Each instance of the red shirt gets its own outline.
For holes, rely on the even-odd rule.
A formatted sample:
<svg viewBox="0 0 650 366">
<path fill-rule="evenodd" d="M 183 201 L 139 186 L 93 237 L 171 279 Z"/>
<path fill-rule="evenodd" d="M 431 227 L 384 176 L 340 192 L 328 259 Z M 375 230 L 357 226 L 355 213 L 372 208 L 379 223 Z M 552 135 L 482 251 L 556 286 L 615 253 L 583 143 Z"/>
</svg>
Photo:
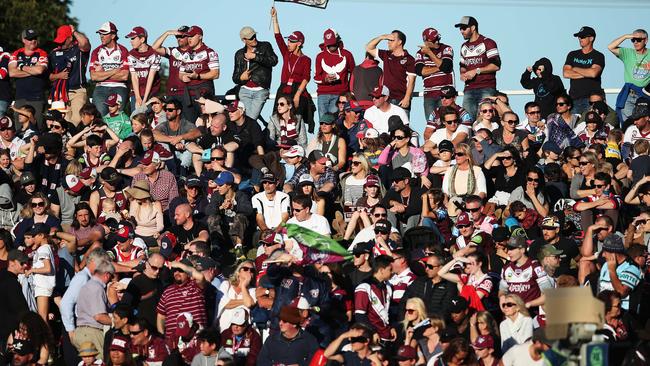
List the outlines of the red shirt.
<svg viewBox="0 0 650 366">
<path fill-rule="evenodd" d="M 110 49 L 102 45 L 94 49 L 91 54 L 90 65 L 92 71 L 96 65 L 101 65 L 104 71 L 109 71 L 117 69 L 125 70 L 129 70 L 128 59 L 128 51 L 123 45 L 116 44 L 115 48 Z M 128 87 L 125 81 L 109 79 L 96 83 L 97 86 L 114 87 Z"/>
<path fill-rule="evenodd" d="M 480 34 L 478 38 L 475 42 L 466 41 L 461 47 L 460 54 L 460 66 L 466 69 L 467 71 L 485 67 L 492 63 L 500 56 L 497 48 L 497 44 L 491 39 L 487 38 Z M 465 82 L 465 90 L 488 88 L 496 88 L 496 73 L 482 73 L 474 78 Z"/>
<path fill-rule="evenodd" d="M 183 62 L 183 58 L 187 51 L 178 47 L 171 47 L 166 49 L 166 56 L 169 60 L 169 75 L 167 83 L 167 88 L 168 94 L 173 95 L 178 95 L 183 94 L 185 84 L 180 79 L 179 74 L 179 70 Z"/>
<path fill-rule="evenodd" d="M 148 343 L 142 346 L 131 345 L 131 352 L 143 357 L 145 362 L 149 365 L 161 365 L 164 361 L 169 355 L 169 349 L 162 338 L 157 336 L 151 336 Z"/>
<path fill-rule="evenodd" d="M 180 68 L 180 71 L 190 73 L 194 71 L 199 74 L 203 74 L 208 72 L 211 70 L 219 70 L 219 61 L 218 54 L 212 49 L 203 44 L 198 49 L 194 50 L 188 50 L 183 56 L 183 61 Z M 205 83 L 207 80 L 191 80 L 187 85 L 191 86 Z"/>
<path fill-rule="evenodd" d="M 547 281 L 547 274 L 538 262 L 529 258 L 521 267 L 517 266 L 516 262 L 510 262 L 503 267 L 501 275 L 501 282 L 500 289 L 502 290 L 506 287 L 507 292 L 519 295 L 526 303 L 536 299 L 541 295 L 541 290 L 539 284 Z"/>
<path fill-rule="evenodd" d="M 192 314 L 194 322 L 205 327 L 207 320 L 205 305 L 205 300 L 203 290 L 198 286 L 194 280 L 190 280 L 183 285 L 173 284 L 165 289 L 162 294 L 156 310 L 158 314 L 165 316 L 165 339 L 167 344 L 174 344 L 176 339 L 175 334 L 177 326 L 177 319 L 178 315 L 184 312 L 188 312 Z"/>
<path fill-rule="evenodd" d="M 440 89 L 445 86 L 454 86 L 454 74 L 453 69 L 450 73 L 446 73 L 439 70 L 439 71 L 427 76 L 423 76 L 423 89 L 425 97 L 429 97 L 440 98 L 441 96 Z M 440 43 L 438 50 L 431 49 L 437 57 L 444 61 L 446 59 L 452 62 L 453 60 L 453 50 L 450 46 Z M 425 54 L 418 50 L 415 57 L 415 66 L 422 64 L 425 67 L 438 67 L 438 65 Z"/>
<path fill-rule="evenodd" d="M 389 339 L 391 338 L 388 314 L 392 292 L 390 285 L 380 284 L 373 278 L 368 282 L 362 283 L 356 287 L 354 296 L 355 314 L 366 315 L 371 325 L 376 329 L 379 336 L 383 339 Z"/>
<path fill-rule="evenodd" d="M 275 36 L 276 42 L 283 58 L 281 77 L 281 83 L 286 84 L 290 82 L 299 85 L 304 80 L 310 81 L 311 65 L 311 59 L 305 55 L 298 56 L 290 52 L 289 51 L 281 33 L 277 33 Z"/>
<path fill-rule="evenodd" d="M 355 66 L 354 58 L 352 54 L 341 45 L 336 52 L 332 53 L 326 47 L 322 46 L 322 51 L 317 55 L 315 65 L 316 69 L 314 79 L 318 86 L 316 91 L 319 95 L 323 94 L 330 95 L 339 95 L 349 91 L 349 79 Z M 337 79 L 333 82 L 325 82 L 325 77 L 329 74 L 337 74 Z"/>
<path fill-rule="evenodd" d="M 403 55 L 397 56 L 386 50 L 378 50 L 378 57 L 383 61 L 384 85 L 387 86 L 390 91 L 390 99 L 402 100 L 406 94 L 407 86 L 407 80 L 408 76 L 415 76 L 415 59 L 405 49 Z"/>
<path fill-rule="evenodd" d="M 150 47 L 144 52 L 139 52 L 136 48 L 129 51 L 128 61 L 129 65 L 129 71 L 132 73 L 136 73 L 138 82 L 139 93 L 141 97 L 144 97 L 148 77 L 150 72 L 154 72 L 155 74 L 152 86 L 149 95 L 153 96 L 158 94 L 160 86 L 160 79 L 158 71 L 160 70 L 160 56 L 156 53 L 152 47 Z M 134 95 L 133 89 L 130 95 Z"/>
</svg>

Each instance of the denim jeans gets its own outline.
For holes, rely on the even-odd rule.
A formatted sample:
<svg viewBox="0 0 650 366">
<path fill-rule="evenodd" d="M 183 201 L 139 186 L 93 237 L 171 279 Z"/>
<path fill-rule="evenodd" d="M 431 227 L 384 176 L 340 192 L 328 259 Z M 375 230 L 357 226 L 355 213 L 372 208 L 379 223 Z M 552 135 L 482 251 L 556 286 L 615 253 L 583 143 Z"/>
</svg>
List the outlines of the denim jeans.
<svg viewBox="0 0 650 366">
<path fill-rule="evenodd" d="M 92 102 L 96 107 L 101 115 L 104 116 L 108 114 L 108 107 L 104 103 L 111 94 L 116 93 L 121 96 L 122 102 L 120 106 L 120 110 L 124 110 L 124 106 L 125 106 L 129 97 L 129 93 L 128 88 L 124 87 L 114 87 L 96 86 L 94 90 L 92 98 L 93 98 Z"/>
<path fill-rule="evenodd" d="M 423 99 L 423 103 L 425 118 L 426 122 L 429 118 L 432 112 L 439 107 L 440 107 L 441 103 L 441 98 L 425 97 Z"/>
<path fill-rule="evenodd" d="M 319 115 L 319 119 L 323 117 L 327 113 L 338 113 L 338 108 L 337 103 L 339 96 L 332 94 L 322 94 L 317 96 L 317 106 Z"/>
<path fill-rule="evenodd" d="M 621 120 L 621 124 L 631 116 L 636 102 L 639 97 L 639 96 L 634 90 L 630 89 L 624 108 L 621 111 L 622 118 Z"/>
<path fill-rule="evenodd" d="M 483 88 L 479 89 L 472 89 L 464 91 L 463 102 L 463 108 L 468 112 L 472 119 L 470 120 L 475 121 L 479 102 L 483 99 L 490 96 L 494 96 L 496 93 L 496 89 L 492 88 Z"/>
<path fill-rule="evenodd" d="M 240 88 L 239 97 L 246 109 L 246 115 L 255 120 L 259 117 L 265 103 L 269 96 L 269 89 L 253 90 L 243 87 Z"/>
<path fill-rule="evenodd" d="M 4 116 L 5 115 L 7 110 L 10 103 L 10 101 L 0 100 L 0 117 Z"/>
<path fill-rule="evenodd" d="M 578 98 L 573 100 L 573 104 L 572 113 L 577 114 L 581 114 L 589 109 L 590 105 L 589 104 L 589 99 L 588 97 L 584 97 L 582 98 Z"/>
</svg>

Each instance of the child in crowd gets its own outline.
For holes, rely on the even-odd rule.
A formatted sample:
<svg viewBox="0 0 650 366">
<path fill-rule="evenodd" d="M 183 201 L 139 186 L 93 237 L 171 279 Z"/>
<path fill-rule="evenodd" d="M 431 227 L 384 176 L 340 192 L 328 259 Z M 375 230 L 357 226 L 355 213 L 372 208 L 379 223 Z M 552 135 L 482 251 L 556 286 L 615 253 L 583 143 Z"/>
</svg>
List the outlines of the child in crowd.
<svg viewBox="0 0 650 366">
<path fill-rule="evenodd" d="M 373 128 L 369 128 L 362 133 L 364 134 L 360 136 L 361 132 L 356 135 L 359 140 L 359 145 L 365 156 L 366 156 L 370 163 L 371 168 L 376 169 L 378 168 L 378 159 L 385 145 L 379 136 L 378 131 Z"/>
<path fill-rule="evenodd" d="M 77 366 L 104 366 L 104 361 L 96 359 L 99 352 L 93 343 L 89 341 L 82 343 L 79 348 L 79 356 L 81 360 Z"/>
<path fill-rule="evenodd" d="M 35 296 L 39 314 L 47 323 L 49 311 L 49 300 L 53 293 L 55 285 L 55 276 L 56 270 L 54 253 L 49 243 L 50 237 L 49 238 L 50 228 L 45 224 L 37 223 L 25 236 L 25 245 L 30 246 L 33 258 L 32 268 L 25 272 L 26 276 L 33 275 L 34 295 Z M 27 241 L 29 235 L 32 240 Z"/>
<path fill-rule="evenodd" d="M 427 199 L 423 203 L 422 225 L 430 228 L 434 231 L 441 241 L 441 243 L 449 243 L 451 240 L 451 233 L 450 226 L 451 222 L 446 208 L 445 195 L 440 188 L 431 188 L 426 195 Z"/>
<path fill-rule="evenodd" d="M 635 154 L 635 158 L 631 162 L 630 167 L 627 174 L 627 178 L 632 180 L 632 185 L 636 184 L 641 178 L 647 175 L 650 175 L 650 142 L 645 139 L 639 139 L 633 144 L 633 149 Z M 609 145 L 608 148 L 609 151 Z"/>
<path fill-rule="evenodd" d="M 115 202 L 113 198 L 105 198 L 102 202 L 102 211 L 99 216 L 97 220 L 98 224 L 104 224 L 107 220 L 112 218 L 119 222 L 122 220 L 122 215 L 117 211 L 117 207 Z"/>
</svg>

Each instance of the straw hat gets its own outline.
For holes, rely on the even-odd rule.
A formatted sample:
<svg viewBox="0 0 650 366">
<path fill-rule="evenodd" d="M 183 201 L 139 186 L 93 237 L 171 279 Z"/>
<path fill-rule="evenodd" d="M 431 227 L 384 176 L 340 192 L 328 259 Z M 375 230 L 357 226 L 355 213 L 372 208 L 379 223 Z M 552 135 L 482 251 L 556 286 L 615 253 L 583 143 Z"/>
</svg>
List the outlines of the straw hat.
<svg viewBox="0 0 650 366">
<path fill-rule="evenodd" d="M 88 341 L 81 343 L 79 350 L 79 357 L 84 357 L 95 356 L 99 354 L 99 352 L 93 343 L 89 341 Z"/>
<path fill-rule="evenodd" d="M 126 189 L 126 193 L 134 199 L 142 199 L 151 198 L 149 181 L 145 180 L 139 180 L 134 183 L 133 187 Z"/>
</svg>

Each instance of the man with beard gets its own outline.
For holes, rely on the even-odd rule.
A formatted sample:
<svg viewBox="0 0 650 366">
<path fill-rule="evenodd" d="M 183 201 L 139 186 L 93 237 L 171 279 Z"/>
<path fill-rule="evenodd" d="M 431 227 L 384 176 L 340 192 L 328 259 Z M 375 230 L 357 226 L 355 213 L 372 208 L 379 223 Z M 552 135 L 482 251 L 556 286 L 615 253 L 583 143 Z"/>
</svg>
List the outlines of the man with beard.
<svg viewBox="0 0 650 366">
<path fill-rule="evenodd" d="M 169 72 L 167 84 L 167 95 L 176 99 L 182 99 L 184 91 L 184 84 L 181 80 L 179 74 L 180 69 L 183 63 L 184 58 L 188 52 L 188 37 L 187 33 L 190 27 L 186 26 L 182 26 L 175 30 L 169 30 L 164 33 L 153 43 L 152 48 L 160 55 L 169 59 Z M 162 46 L 167 37 L 173 35 L 174 35 L 177 41 L 177 47 L 164 47 Z"/>
<path fill-rule="evenodd" d="M 128 326 L 131 343 L 131 350 L 133 355 L 138 362 L 143 362 L 144 365 L 151 366 L 161 366 L 163 362 L 169 355 L 169 349 L 161 337 L 152 333 L 146 320 L 140 318 L 130 321 Z"/>
<path fill-rule="evenodd" d="M 192 210 L 189 204 L 182 204 L 176 207 L 174 218 L 176 224 L 169 230 L 177 237 L 177 244 L 175 247 L 175 251 L 179 254 L 183 251 L 189 249 L 190 244 L 196 241 L 210 242 L 209 234 L 207 225 L 199 221 L 195 221 L 192 215 Z"/>
<path fill-rule="evenodd" d="M 345 365 L 370 365 L 370 359 L 372 352 L 370 346 L 372 343 L 372 331 L 363 324 L 357 323 L 352 325 L 349 331 L 343 333 L 337 338 L 329 344 L 325 350 L 324 355 L 327 359 L 335 361 Z M 348 340 L 350 345 L 350 350 L 342 350 L 341 345 L 344 340 Z"/>
<path fill-rule="evenodd" d="M 422 32 L 423 44 L 420 48 L 415 57 L 415 72 L 423 78 L 424 96 L 424 106 L 425 118 L 428 118 L 435 109 L 441 105 L 442 99 L 441 90 L 445 87 L 453 87 L 454 82 L 453 63 L 453 49 L 449 46 L 440 42 L 441 36 L 435 28 L 427 28 Z"/>
<path fill-rule="evenodd" d="M 573 276 L 577 275 L 576 263 L 580 260 L 580 252 L 576 243 L 560 234 L 560 219 L 554 216 L 548 216 L 542 220 L 542 229 L 543 239 L 537 239 L 531 244 L 528 250 L 528 255 L 532 258 L 538 258 L 542 247 L 549 244 L 554 246 L 557 249 L 563 251 L 564 255 L 561 259 L 559 267 L 555 273 L 558 276 L 565 274 L 569 274 Z"/>
<path fill-rule="evenodd" d="M 548 276 L 553 286 L 556 287 L 557 277 L 556 272 L 560 265 L 560 262 L 563 252 L 564 251 L 556 249 L 552 244 L 546 244 L 540 249 L 538 258 L 544 270 Z"/>
<path fill-rule="evenodd" d="M 164 334 L 166 344 L 171 348 L 175 348 L 177 340 L 175 336 L 178 325 L 177 322 L 178 317 L 181 313 L 188 312 L 192 315 L 193 321 L 205 328 L 207 320 L 203 290 L 205 284 L 203 275 L 199 272 L 195 270 L 191 263 L 187 258 L 179 262 L 175 262 L 171 263 L 174 283 L 165 289 L 157 306 L 157 330 L 160 334 Z"/>
<path fill-rule="evenodd" d="M 579 261 L 579 270 L 578 277 L 579 283 L 584 283 L 584 278 L 596 268 L 592 257 L 589 261 L 587 258 L 591 257 L 597 252 L 601 252 L 604 239 L 610 234 L 614 233 L 615 228 L 614 228 L 612 219 L 608 216 L 601 216 L 596 219 L 594 224 L 587 227 L 582 244 L 580 247 L 580 255 L 584 258 Z"/>
<path fill-rule="evenodd" d="M 465 126 L 471 126 L 473 120 L 467 111 L 462 107 L 456 104 L 456 100 L 458 93 L 456 89 L 452 86 L 443 86 L 440 90 L 441 97 L 440 106 L 432 111 L 427 117 L 427 123 L 423 135 L 426 142 L 429 138 L 437 129 L 444 128 L 443 122 L 441 119 L 443 111 L 445 107 L 450 107 L 457 111 L 461 124 Z"/>
<path fill-rule="evenodd" d="M 117 93 L 123 101 L 127 100 L 128 94 L 127 80 L 129 76 L 128 61 L 128 50 L 123 46 L 117 43 L 118 37 L 118 30 L 114 23 L 105 21 L 97 32 L 100 35 L 101 45 L 92 51 L 90 59 L 90 75 L 92 80 L 97 82 L 93 93 L 92 100 L 101 116 L 105 116 L 109 112 L 105 103 L 109 95 Z M 119 108 L 123 110 L 125 103 L 122 103 Z"/>
</svg>

